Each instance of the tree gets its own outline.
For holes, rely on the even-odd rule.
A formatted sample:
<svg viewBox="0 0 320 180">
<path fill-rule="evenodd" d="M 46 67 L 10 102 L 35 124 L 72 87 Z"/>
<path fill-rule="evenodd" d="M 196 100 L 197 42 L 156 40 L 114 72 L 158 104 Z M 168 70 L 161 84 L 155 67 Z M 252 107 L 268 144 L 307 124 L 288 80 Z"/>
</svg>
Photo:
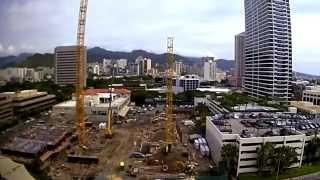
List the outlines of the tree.
<svg viewBox="0 0 320 180">
<path fill-rule="evenodd" d="M 274 145 L 270 142 L 268 142 L 264 144 L 257 148 L 257 164 L 258 172 L 261 176 L 264 172 L 270 172 L 270 165 L 273 158 L 274 157 L 275 149 Z"/>
<path fill-rule="evenodd" d="M 316 135 L 305 147 L 304 153 L 306 157 L 306 162 L 308 162 L 308 163 L 319 159 L 320 149 L 320 137 L 319 139 Z"/>
<path fill-rule="evenodd" d="M 272 161 L 272 168 L 273 172 L 277 172 L 281 173 L 282 172 L 287 168 L 294 164 L 294 163 L 298 162 L 298 158 L 297 157 L 298 155 L 294 148 L 289 146 L 282 146 L 275 149 L 275 155 Z"/>
<path fill-rule="evenodd" d="M 195 121 L 195 126 L 194 130 L 197 134 L 198 133 L 205 135 L 206 127 L 206 117 L 212 115 L 212 114 L 209 109 L 205 104 L 197 104 L 199 105 L 194 108 L 194 115 L 199 116 L 201 118 Z"/>
<path fill-rule="evenodd" d="M 236 169 L 238 158 L 238 154 L 239 150 L 237 145 L 233 144 L 224 144 L 221 150 L 222 164 L 224 164 L 226 172 L 230 175 L 232 175 L 236 174 Z"/>
</svg>

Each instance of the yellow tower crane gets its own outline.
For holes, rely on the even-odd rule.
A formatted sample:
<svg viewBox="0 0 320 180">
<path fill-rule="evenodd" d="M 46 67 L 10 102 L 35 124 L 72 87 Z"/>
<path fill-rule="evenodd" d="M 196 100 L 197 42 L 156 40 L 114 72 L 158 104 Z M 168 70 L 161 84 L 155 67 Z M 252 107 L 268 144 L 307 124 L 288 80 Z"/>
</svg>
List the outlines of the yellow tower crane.
<svg viewBox="0 0 320 180">
<path fill-rule="evenodd" d="M 110 84 L 109 91 L 109 105 L 107 115 L 107 122 L 105 130 L 105 134 L 107 138 L 112 138 L 113 134 L 112 129 L 112 119 L 113 117 L 112 108 L 111 104 L 112 106 L 112 85 L 111 86 Z M 112 84 L 114 75 L 114 68 L 112 65 L 112 75 L 111 84 Z"/>
<path fill-rule="evenodd" d="M 165 152 L 167 153 L 171 152 L 172 145 L 174 141 L 174 133 L 173 114 L 172 116 L 173 110 L 173 92 L 172 88 L 173 84 L 173 65 L 174 61 L 173 46 L 173 37 L 168 37 L 167 40 L 167 71 L 166 84 L 167 88 L 166 95 L 166 112 L 165 131 L 165 141 L 166 147 Z"/>
<path fill-rule="evenodd" d="M 86 148 L 85 135 L 85 121 L 84 100 L 84 95 L 83 91 L 84 87 L 85 69 L 84 63 L 85 59 L 85 47 L 84 43 L 85 39 L 85 32 L 86 16 L 87 10 L 88 0 L 81 0 L 80 5 L 79 17 L 77 35 L 77 50 L 76 71 L 76 94 L 75 92 L 76 98 L 76 120 L 77 134 L 80 146 Z"/>
</svg>

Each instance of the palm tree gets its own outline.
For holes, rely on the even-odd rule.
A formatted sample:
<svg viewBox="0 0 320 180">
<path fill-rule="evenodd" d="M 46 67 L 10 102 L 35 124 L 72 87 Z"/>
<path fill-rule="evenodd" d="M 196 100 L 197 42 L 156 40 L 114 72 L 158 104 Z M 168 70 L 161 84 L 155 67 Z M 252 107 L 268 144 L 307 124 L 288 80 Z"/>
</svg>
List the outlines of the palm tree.
<svg viewBox="0 0 320 180">
<path fill-rule="evenodd" d="M 298 162 L 298 158 L 297 157 L 298 155 L 294 148 L 289 146 L 282 146 L 275 149 L 275 155 L 272 161 L 272 167 L 273 172 L 278 172 L 277 174 L 282 172 L 287 168 L 294 164 L 294 163 Z"/>
<path fill-rule="evenodd" d="M 308 162 L 308 163 L 318 159 L 319 158 L 320 148 L 320 137 L 319 139 L 316 135 L 308 144 L 305 148 L 304 153 L 306 156 L 306 162 Z"/>
<path fill-rule="evenodd" d="M 275 149 L 274 145 L 270 142 L 268 142 L 264 144 L 257 148 L 257 164 L 258 172 L 261 176 L 263 172 L 265 172 L 270 171 L 270 166 L 273 156 L 274 158 Z"/>
<path fill-rule="evenodd" d="M 221 150 L 222 164 L 224 164 L 226 170 L 229 175 L 231 174 L 235 174 L 236 172 L 236 167 L 238 159 L 238 154 L 239 150 L 237 145 L 233 144 L 224 144 Z"/>
</svg>

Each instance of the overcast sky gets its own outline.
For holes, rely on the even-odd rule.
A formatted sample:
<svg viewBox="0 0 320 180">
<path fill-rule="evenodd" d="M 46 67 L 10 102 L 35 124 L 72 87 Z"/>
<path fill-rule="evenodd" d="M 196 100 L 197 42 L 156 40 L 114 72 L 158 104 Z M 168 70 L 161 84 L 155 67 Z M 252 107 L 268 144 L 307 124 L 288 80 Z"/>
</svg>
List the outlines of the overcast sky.
<svg viewBox="0 0 320 180">
<path fill-rule="evenodd" d="M 98 46 L 111 50 L 119 50 L 130 51 L 134 49 L 142 49 L 154 52 L 161 53 L 166 50 L 166 36 L 175 36 L 175 51 L 180 54 L 191 56 L 213 56 L 217 58 L 234 59 L 234 35 L 244 31 L 244 4 L 242 0 L 118 0 L 89 0 L 86 34 L 86 43 L 89 47 Z M 76 32 L 79 4 L 79 0 L 0 0 L 0 56 L 25 52 L 53 52 L 53 47 L 61 45 L 73 45 L 76 41 Z M 293 45 L 293 56 L 294 70 L 320 75 L 320 0 L 291 0 L 291 5 Z"/>
</svg>

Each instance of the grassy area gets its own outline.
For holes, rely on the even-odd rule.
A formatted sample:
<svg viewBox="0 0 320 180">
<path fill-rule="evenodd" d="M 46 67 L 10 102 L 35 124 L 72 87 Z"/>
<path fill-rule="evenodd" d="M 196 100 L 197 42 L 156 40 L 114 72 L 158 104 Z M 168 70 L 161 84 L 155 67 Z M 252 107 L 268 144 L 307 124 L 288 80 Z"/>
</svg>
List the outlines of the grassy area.
<svg viewBox="0 0 320 180">
<path fill-rule="evenodd" d="M 279 176 L 279 179 L 286 179 L 301 176 L 318 172 L 320 171 L 320 162 L 316 162 L 318 163 L 314 163 L 311 165 L 304 165 L 300 168 L 296 168 L 290 169 L 283 173 L 283 174 Z M 240 180 L 258 180 L 256 179 L 263 180 L 274 180 L 275 178 L 275 176 L 265 176 L 261 177 L 254 173 L 249 173 L 247 174 L 241 174 L 239 177 Z"/>
</svg>

